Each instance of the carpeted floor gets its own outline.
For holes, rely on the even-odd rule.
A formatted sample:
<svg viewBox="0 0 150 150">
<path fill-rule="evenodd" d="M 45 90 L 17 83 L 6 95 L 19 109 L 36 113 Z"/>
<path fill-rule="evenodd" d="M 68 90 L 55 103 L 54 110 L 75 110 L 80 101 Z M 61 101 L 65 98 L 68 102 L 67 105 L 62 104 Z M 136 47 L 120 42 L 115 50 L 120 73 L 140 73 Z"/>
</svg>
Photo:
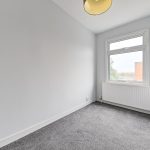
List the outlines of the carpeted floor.
<svg viewBox="0 0 150 150">
<path fill-rule="evenodd" d="M 39 130 L 34 133 L 27 136 L 5 147 L 1 148 L 1 150 L 150 150 L 150 116 L 132 111 L 104 104 L 94 103 L 90 105 L 50 125 Z"/>
</svg>

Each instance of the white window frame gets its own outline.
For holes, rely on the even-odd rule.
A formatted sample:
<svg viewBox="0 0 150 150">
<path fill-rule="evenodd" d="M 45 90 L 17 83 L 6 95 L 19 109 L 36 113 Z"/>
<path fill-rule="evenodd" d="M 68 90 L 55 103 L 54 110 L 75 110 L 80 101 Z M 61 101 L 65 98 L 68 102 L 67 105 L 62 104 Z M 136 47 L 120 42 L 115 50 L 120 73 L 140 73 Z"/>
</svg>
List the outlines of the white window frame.
<svg viewBox="0 0 150 150">
<path fill-rule="evenodd" d="M 150 56 L 149 41 L 150 43 L 149 37 L 149 33 L 150 35 L 149 29 L 146 29 L 132 33 L 127 34 L 122 36 L 116 37 L 118 38 L 113 38 L 106 41 L 106 63 L 105 61 L 106 67 L 106 82 L 113 83 L 121 84 L 134 85 L 150 86 Z M 109 64 L 110 59 L 110 55 L 114 54 L 121 54 L 131 52 L 141 51 L 142 48 L 143 54 L 143 80 L 142 82 L 134 81 L 136 82 L 122 81 L 114 81 L 110 80 L 110 62 Z M 110 44 L 113 43 L 138 37 L 140 36 L 143 36 L 143 45 L 130 47 L 118 49 L 119 50 L 110 50 Z"/>
</svg>

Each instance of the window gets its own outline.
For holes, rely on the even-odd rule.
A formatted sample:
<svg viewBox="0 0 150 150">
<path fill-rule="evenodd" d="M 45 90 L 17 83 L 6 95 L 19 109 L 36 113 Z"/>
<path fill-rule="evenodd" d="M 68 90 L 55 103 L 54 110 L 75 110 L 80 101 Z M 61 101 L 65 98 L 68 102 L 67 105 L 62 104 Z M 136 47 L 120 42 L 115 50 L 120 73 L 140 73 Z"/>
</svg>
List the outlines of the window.
<svg viewBox="0 0 150 150">
<path fill-rule="evenodd" d="M 148 46 L 147 42 L 148 36 L 148 31 L 143 31 L 141 32 L 140 32 L 129 35 L 119 38 L 111 40 L 108 42 L 107 43 L 107 62 L 108 66 L 107 77 L 109 81 L 119 82 L 128 83 L 146 83 L 149 79 L 149 73 L 146 69 L 146 65 L 148 65 L 149 64 L 148 59 L 149 61 L 148 55 L 149 57 L 147 47 Z"/>
<path fill-rule="evenodd" d="M 135 46 L 143 45 L 143 36 L 139 36 L 141 37 L 138 37 L 126 40 L 118 42 L 112 43 L 110 45 L 110 50 L 114 50 L 123 48 L 127 48 Z"/>
</svg>

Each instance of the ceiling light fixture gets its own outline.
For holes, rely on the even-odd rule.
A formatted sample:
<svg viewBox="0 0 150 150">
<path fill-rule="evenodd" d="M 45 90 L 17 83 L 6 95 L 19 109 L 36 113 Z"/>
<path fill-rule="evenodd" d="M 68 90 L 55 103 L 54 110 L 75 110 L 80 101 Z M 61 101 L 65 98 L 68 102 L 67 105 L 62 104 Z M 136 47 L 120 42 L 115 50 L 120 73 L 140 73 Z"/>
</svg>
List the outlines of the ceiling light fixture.
<svg viewBox="0 0 150 150">
<path fill-rule="evenodd" d="M 84 8 L 87 13 L 91 15 L 98 15 L 105 12 L 111 7 L 112 1 L 113 0 L 83 0 L 84 4 Z"/>
</svg>

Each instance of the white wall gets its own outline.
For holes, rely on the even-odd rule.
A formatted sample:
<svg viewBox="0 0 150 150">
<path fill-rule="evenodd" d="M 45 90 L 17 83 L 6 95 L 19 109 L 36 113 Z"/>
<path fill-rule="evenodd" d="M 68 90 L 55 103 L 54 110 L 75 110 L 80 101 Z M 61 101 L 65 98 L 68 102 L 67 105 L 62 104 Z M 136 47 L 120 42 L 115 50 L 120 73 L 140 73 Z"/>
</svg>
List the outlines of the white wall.
<svg viewBox="0 0 150 150">
<path fill-rule="evenodd" d="M 0 3 L 0 140 L 7 138 L 7 137 L 52 117 L 70 110 L 86 103 L 86 97 L 94 99 L 95 82 L 94 80 L 95 72 L 94 68 L 95 62 L 95 54 L 94 50 L 95 46 L 94 35 L 83 27 L 49 0 L 1 0 Z"/>
<path fill-rule="evenodd" d="M 97 45 L 97 98 L 98 98 L 102 97 L 104 101 L 105 100 L 112 102 L 130 106 L 135 107 L 142 109 L 150 110 L 150 88 L 148 87 L 139 87 L 131 86 L 115 85 L 107 83 L 105 83 L 106 78 L 106 74 L 105 55 L 105 41 L 109 40 L 109 39 L 117 37 L 140 30 L 145 29 L 149 29 L 150 27 L 150 17 L 148 17 L 143 19 L 142 19 L 119 27 L 97 35 L 96 43 Z M 102 86 L 102 82 L 103 84 L 103 89 Z"/>
</svg>

